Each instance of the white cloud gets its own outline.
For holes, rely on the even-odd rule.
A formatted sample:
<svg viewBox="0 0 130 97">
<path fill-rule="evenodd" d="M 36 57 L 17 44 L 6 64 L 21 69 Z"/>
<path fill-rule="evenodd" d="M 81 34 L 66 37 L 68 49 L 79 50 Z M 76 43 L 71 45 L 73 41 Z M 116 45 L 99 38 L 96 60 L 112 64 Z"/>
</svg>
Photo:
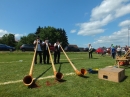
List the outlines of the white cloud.
<svg viewBox="0 0 130 97">
<path fill-rule="evenodd" d="M 130 13 L 130 4 L 126 5 L 120 7 L 122 8 L 116 10 L 115 17 L 120 17 L 129 13 Z"/>
<path fill-rule="evenodd" d="M 104 28 L 103 30 L 101 27 L 106 25 L 108 22 L 112 20 L 112 16 L 110 15 L 108 15 L 108 16 L 104 18 L 104 19 L 100 21 L 98 20 L 99 21 L 94 21 L 86 23 L 76 24 L 80 26 L 80 31 L 79 29 L 78 35 L 84 35 L 82 36 L 88 35 L 92 35 L 104 32 Z"/>
<path fill-rule="evenodd" d="M 1 37 L 5 34 L 10 33 L 5 30 L 0 29 L 0 37 Z"/>
<path fill-rule="evenodd" d="M 117 45 L 119 45 L 124 46 L 128 44 L 128 28 L 123 28 L 119 31 L 115 32 L 112 34 L 108 36 L 102 36 L 94 42 L 95 47 L 97 45 L 98 46 L 100 44 L 102 46 L 110 47 L 110 44 L 114 43 L 112 44 Z"/>
<path fill-rule="evenodd" d="M 120 10 L 120 8 L 126 6 L 126 4 L 124 4 L 130 0 L 103 0 L 103 2 L 101 2 L 100 6 L 95 7 L 92 11 L 91 18 L 90 20 L 96 20 L 105 18 L 108 14 L 115 15 L 115 12 L 118 13 L 118 12 L 116 12 L 118 9 Z M 120 13 L 122 12 L 119 12 L 119 14 Z"/>
<path fill-rule="evenodd" d="M 0 37 L 1 37 L 6 34 L 9 34 L 10 33 L 15 35 L 15 39 L 17 40 L 21 39 L 19 38 L 25 35 L 23 34 L 15 34 L 2 29 L 0 29 Z"/>
<path fill-rule="evenodd" d="M 70 33 L 75 33 L 77 31 L 75 30 L 71 30 Z"/>
<path fill-rule="evenodd" d="M 15 34 L 15 39 L 18 40 L 23 36 L 26 36 L 22 34 Z"/>
<path fill-rule="evenodd" d="M 126 27 L 130 26 L 130 20 L 126 20 L 122 22 L 118 25 L 120 26 L 123 27 L 127 26 Z"/>
<path fill-rule="evenodd" d="M 91 15 L 90 21 L 88 22 L 83 23 L 79 23 L 76 25 L 80 27 L 80 29 L 77 34 L 80 35 L 86 36 L 87 35 L 95 35 L 101 33 L 102 33 L 106 30 L 105 29 L 101 28 L 105 26 L 112 21 L 117 18 L 125 15 L 129 13 L 130 13 L 130 4 L 128 4 L 128 1 L 130 1 L 130 0 L 107 0 L 103 0 L 100 5 L 94 8 L 93 9 Z"/>
</svg>

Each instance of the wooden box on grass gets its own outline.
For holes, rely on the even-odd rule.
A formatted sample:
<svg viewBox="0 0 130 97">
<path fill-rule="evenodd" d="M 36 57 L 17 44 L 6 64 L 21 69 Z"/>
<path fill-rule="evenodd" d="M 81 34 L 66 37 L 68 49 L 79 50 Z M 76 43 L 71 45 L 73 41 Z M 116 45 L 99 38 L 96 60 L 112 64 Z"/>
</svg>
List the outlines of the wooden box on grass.
<svg viewBox="0 0 130 97">
<path fill-rule="evenodd" d="M 101 79 L 108 80 L 109 81 L 118 82 L 122 81 L 125 77 L 125 69 L 112 67 L 105 67 L 107 68 L 100 69 L 98 72 L 98 78 Z"/>
</svg>

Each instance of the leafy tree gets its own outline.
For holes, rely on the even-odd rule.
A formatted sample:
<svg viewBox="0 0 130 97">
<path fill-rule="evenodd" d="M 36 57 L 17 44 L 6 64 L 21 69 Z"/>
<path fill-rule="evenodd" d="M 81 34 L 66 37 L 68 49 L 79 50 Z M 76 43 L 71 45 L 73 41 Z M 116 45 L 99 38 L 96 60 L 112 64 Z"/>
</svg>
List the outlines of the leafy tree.
<svg viewBox="0 0 130 97">
<path fill-rule="evenodd" d="M 33 43 L 36 38 L 36 34 L 32 33 L 31 33 L 27 35 L 27 44 L 33 44 Z"/>
<path fill-rule="evenodd" d="M 0 42 L 2 45 L 3 43 L 3 41 L 1 37 Z"/>
<path fill-rule="evenodd" d="M 50 43 L 53 44 L 57 41 L 57 38 L 61 43 L 62 41 L 62 44 L 63 48 L 68 45 L 68 40 L 65 30 L 60 28 L 57 29 L 53 27 L 48 26 L 48 27 L 41 28 L 39 34 L 38 34 L 41 38 L 43 41 L 48 37 Z M 37 33 L 37 30 L 36 31 Z"/>
<path fill-rule="evenodd" d="M 20 38 L 20 42 L 24 44 L 27 44 L 28 43 L 27 38 L 27 36 L 23 36 Z"/>
<path fill-rule="evenodd" d="M 36 31 L 35 34 L 38 35 L 41 31 L 41 27 L 39 26 Z"/>
<path fill-rule="evenodd" d="M 38 37 L 38 34 L 43 42 L 46 38 L 48 38 L 50 43 L 53 44 L 57 41 L 57 38 L 61 43 L 62 41 L 62 46 L 63 48 L 68 45 L 68 38 L 64 29 L 58 28 L 57 29 L 53 27 L 49 26 L 47 27 L 45 26 L 44 28 L 39 26 L 38 28 L 37 28 L 35 33 L 30 33 L 26 36 L 22 36 L 18 42 L 15 42 L 15 38 L 14 34 L 7 34 L 3 35 L 1 39 L 0 38 L 0 43 L 6 44 L 11 46 L 15 46 L 18 50 L 22 44 L 32 44 L 33 42 L 36 38 L 37 35 Z"/>
<path fill-rule="evenodd" d="M 69 44 L 68 41 L 68 40 L 65 30 L 63 29 L 64 30 L 60 30 L 62 31 L 60 37 L 61 35 L 60 39 L 61 37 L 62 43 L 63 48 Z"/>
<path fill-rule="evenodd" d="M 23 43 L 19 41 L 18 43 L 17 41 L 15 48 L 16 46 L 17 51 L 18 50 L 20 49 L 20 45 L 21 47 Z"/>
<path fill-rule="evenodd" d="M 15 42 L 16 44 L 15 39 L 15 38 L 14 34 L 6 34 L 2 36 L 2 43 L 10 46 L 15 46 Z"/>
<path fill-rule="evenodd" d="M 9 34 L 8 37 L 8 45 L 13 46 L 14 47 L 16 42 L 15 41 L 15 35 L 13 34 Z"/>
</svg>

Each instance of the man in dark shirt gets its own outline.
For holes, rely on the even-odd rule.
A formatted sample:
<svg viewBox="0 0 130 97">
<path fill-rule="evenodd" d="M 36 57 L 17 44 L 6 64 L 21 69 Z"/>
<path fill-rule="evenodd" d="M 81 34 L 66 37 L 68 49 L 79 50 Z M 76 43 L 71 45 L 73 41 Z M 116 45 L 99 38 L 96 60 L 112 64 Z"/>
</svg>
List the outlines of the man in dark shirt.
<svg viewBox="0 0 130 97">
<path fill-rule="evenodd" d="M 56 43 L 54 43 L 54 50 L 55 48 L 54 53 L 54 63 L 59 63 L 60 59 L 60 53 L 61 49 L 59 40 L 58 39 Z"/>
<path fill-rule="evenodd" d="M 46 63 L 49 64 L 49 56 L 50 58 L 49 54 L 48 47 L 50 44 L 48 38 L 42 43 L 43 51 L 43 60 L 45 65 Z"/>
</svg>

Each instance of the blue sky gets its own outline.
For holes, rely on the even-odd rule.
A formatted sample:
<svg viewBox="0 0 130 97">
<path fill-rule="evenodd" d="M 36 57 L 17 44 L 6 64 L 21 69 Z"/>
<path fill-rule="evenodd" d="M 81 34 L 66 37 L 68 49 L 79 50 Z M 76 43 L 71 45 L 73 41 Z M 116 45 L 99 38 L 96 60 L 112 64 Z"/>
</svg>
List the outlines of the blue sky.
<svg viewBox="0 0 130 97">
<path fill-rule="evenodd" d="M 16 39 L 20 39 L 21 36 L 25 36 L 29 34 L 30 33 L 34 33 L 39 26 L 43 27 L 47 26 L 51 26 L 57 28 L 62 28 L 65 30 L 68 37 L 68 42 L 71 44 L 76 44 L 80 47 L 87 47 L 90 42 L 94 48 L 102 47 L 103 46 L 110 47 L 111 44 L 123 46 L 128 45 L 130 45 L 128 41 L 128 31 L 130 34 L 130 30 L 128 30 L 128 25 L 130 29 L 130 0 L 0 0 L 0 37 L 6 34 L 10 33 L 15 34 Z"/>
</svg>

